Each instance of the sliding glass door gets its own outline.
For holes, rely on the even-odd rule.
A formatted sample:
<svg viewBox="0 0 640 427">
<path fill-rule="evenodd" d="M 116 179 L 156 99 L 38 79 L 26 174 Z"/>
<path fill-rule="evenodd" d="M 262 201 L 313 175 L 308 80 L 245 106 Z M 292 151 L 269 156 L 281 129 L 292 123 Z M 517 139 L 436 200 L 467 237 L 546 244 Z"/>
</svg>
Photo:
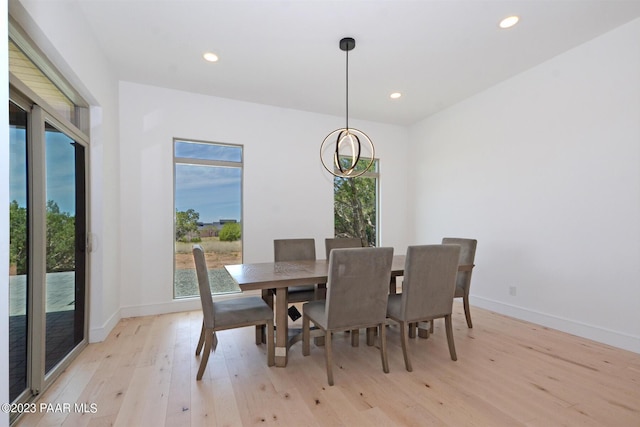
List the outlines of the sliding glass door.
<svg viewBox="0 0 640 427">
<path fill-rule="evenodd" d="M 25 402 L 41 392 L 64 368 L 71 354 L 79 351 L 86 342 L 85 314 L 86 266 L 86 142 L 81 134 L 24 96 L 12 91 L 9 103 L 10 121 L 10 326 L 9 341 L 10 375 L 10 401 Z"/>
</svg>

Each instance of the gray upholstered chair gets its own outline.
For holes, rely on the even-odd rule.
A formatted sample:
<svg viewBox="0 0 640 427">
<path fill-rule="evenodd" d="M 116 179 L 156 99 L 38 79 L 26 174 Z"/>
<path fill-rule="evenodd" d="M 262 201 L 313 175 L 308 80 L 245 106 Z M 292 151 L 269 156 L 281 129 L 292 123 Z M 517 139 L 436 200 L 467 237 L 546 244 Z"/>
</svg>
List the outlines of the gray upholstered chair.
<svg viewBox="0 0 640 427">
<path fill-rule="evenodd" d="M 470 313 L 469 298 L 469 294 L 472 271 L 474 264 L 475 255 L 477 244 L 477 240 L 473 239 L 455 238 L 442 238 L 442 244 L 457 244 L 461 248 L 459 261 L 459 265 L 463 265 L 472 266 L 467 270 L 459 271 L 457 275 L 455 295 L 456 298 L 463 298 L 463 302 L 466 320 L 469 329 L 473 327 Z"/>
<path fill-rule="evenodd" d="M 326 258 L 328 261 L 330 253 L 332 249 L 343 248 L 352 248 L 363 247 L 362 239 L 358 238 L 326 238 L 325 240 Z"/>
<path fill-rule="evenodd" d="M 316 260 L 315 240 L 312 238 L 298 238 L 296 239 L 278 239 L 274 240 L 274 262 L 309 260 Z M 324 297 L 324 294 L 318 290 L 318 285 L 312 283 L 307 285 L 302 285 L 289 287 L 288 292 L 288 303 L 305 302 Z"/>
<path fill-rule="evenodd" d="M 203 321 L 200 335 L 195 354 L 199 355 L 204 346 L 204 352 L 202 356 L 196 379 L 201 380 L 207 364 L 210 353 L 217 348 L 217 340 L 216 331 L 256 325 L 266 325 L 267 333 L 267 364 L 272 367 L 275 363 L 273 310 L 259 297 L 241 297 L 214 302 L 211 293 L 207 266 L 203 249 L 200 245 L 194 245 L 192 250 L 196 267 L 199 290 L 203 314 Z M 256 333 L 256 345 L 261 343 L 260 337 Z"/>
<path fill-rule="evenodd" d="M 333 385 L 332 332 L 363 328 L 377 327 L 379 332 L 381 358 L 384 373 L 389 372 L 386 350 L 386 338 L 385 333 L 387 300 L 393 254 L 393 248 L 352 248 L 350 249 L 335 249 L 330 252 L 326 300 L 313 301 L 303 305 L 303 355 L 307 356 L 310 352 L 310 323 L 313 322 L 324 334 L 324 341 L 327 375 L 329 385 Z"/>
<path fill-rule="evenodd" d="M 454 344 L 451 317 L 460 249 L 459 245 L 424 245 L 422 246 L 409 246 L 406 255 L 404 275 L 403 290 L 401 294 L 389 296 L 388 301 L 387 316 L 400 324 L 400 331 L 402 348 L 407 371 L 412 371 L 412 367 L 408 353 L 408 324 L 422 322 L 444 317 L 447 338 L 451 359 L 457 360 Z"/>
</svg>

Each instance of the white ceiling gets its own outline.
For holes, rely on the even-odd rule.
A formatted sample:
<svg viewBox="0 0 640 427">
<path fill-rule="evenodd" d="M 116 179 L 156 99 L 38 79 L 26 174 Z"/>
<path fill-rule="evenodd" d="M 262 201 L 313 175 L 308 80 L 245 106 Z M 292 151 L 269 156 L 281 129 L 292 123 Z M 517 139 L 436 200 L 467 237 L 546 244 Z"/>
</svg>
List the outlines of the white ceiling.
<svg viewBox="0 0 640 427">
<path fill-rule="evenodd" d="M 345 115 L 345 53 L 337 47 L 341 37 L 350 36 L 356 38 L 356 49 L 349 54 L 349 117 L 405 125 L 413 123 L 457 102 L 640 16 L 640 0 L 536 0 L 530 1 L 508 0 L 491 1 L 475 0 L 347 0 L 337 1 L 307 0 L 287 1 L 265 0 L 168 0 L 73 0 L 81 10 L 118 76 L 122 80 L 233 99 L 340 116 Z M 511 30 L 500 30 L 497 25 L 499 20 L 511 14 L 521 15 L 521 22 Z M 218 63 L 207 63 L 201 58 L 204 51 L 213 51 L 221 57 Z M 389 93 L 399 90 L 404 95 L 398 100 L 390 100 Z"/>
</svg>

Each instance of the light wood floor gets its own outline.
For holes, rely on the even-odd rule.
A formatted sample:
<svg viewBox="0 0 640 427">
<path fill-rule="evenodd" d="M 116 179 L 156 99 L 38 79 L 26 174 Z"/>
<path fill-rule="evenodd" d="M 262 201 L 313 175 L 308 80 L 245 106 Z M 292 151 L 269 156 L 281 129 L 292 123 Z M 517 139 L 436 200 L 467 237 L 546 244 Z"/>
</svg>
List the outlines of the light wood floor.
<svg viewBox="0 0 640 427">
<path fill-rule="evenodd" d="M 390 374 L 383 374 L 378 349 L 366 346 L 364 333 L 359 348 L 351 348 L 349 336 L 341 333 L 334 336 L 335 386 L 327 386 L 323 348 L 312 345 L 310 357 L 301 356 L 301 342 L 293 345 L 287 368 L 266 367 L 265 346 L 255 346 L 252 328 L 220 332 L 218 351 L 212 355 L 202 381 L 195 380 L 199 359 L 194 355 L 201 319 L 199 311 L 147 317 L 123 319 L 103 343 L 90 345 L 39 401 L 47 403 L 95 403 L 97 413 L 37 413 L 22 417 L 19 427 L 34 426 L 237 426 L 266 425 L 297 426 L 519 426 L 640 426 L 640 355 L 579 338 L 472 307 L 474 329 L 467 329 L 460 304 L 454 305 L 454 331 L 458 362 L 450 361 L 442 319 L 436 323 L 435 332 L 429 339 L 416 339 L 409 342 L 414 371 L 409 373 L 404 368 L 397 325 L 387 328 Z"/>
</svg>

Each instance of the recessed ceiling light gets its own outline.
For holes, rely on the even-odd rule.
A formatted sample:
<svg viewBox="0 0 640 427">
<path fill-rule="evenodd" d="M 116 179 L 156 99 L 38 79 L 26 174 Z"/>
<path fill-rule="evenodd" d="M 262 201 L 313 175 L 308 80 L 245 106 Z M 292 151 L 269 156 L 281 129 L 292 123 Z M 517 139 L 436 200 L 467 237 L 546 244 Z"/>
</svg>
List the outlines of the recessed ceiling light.
<svg viewBox="0 0 640 427">
<path fill-rule="evenodd" d="M 203 54 L 203 58 L 207 61 L 212 62 L 217 62 L 219 58 L 218 57 L 216 54 L 209 52 Z"/>
<path fill-rule="evenodd" d="M 519 20 L 518 16 L 512 15 L 514 16 L 511 16 L 507 17 L 500 21 L 499 26 L 500 28 L 505 29 L 510 28 L 517 24 Z"/>
<path fill-rule="evenodd" d="M 390 94 L 390 98 L 395 99 L 397 99 L 401 97 L 403 95 L 399 92 L 395 92 Z"/>
</svg>

